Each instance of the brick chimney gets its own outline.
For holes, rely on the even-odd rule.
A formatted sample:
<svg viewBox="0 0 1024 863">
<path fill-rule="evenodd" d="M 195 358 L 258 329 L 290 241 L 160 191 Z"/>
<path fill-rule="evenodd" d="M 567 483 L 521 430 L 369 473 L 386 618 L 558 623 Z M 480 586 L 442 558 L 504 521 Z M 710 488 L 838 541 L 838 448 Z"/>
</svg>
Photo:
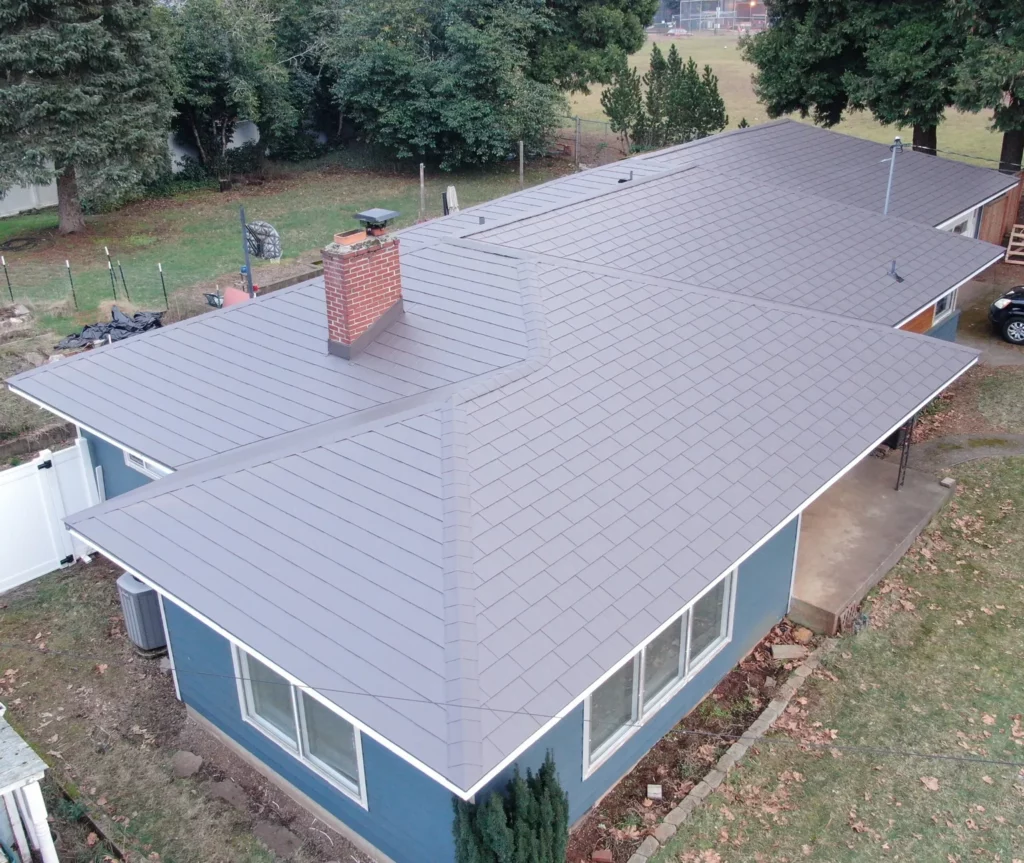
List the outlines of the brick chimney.
<svg viewBox="0 0 1024 863">
<path fill-rule="evenodd" d="M 400 316 L 403 310 L 398 238 L 386 234 L 387 223 L 399 214 L 393 211 L 374 209 L 356 215 L 367 230 L 336 235 L 335 242 L 323 249 L 324 276 L 328 324 L 328 352 L 348 360 L 357 355 L 381 331 Z"/>
</svg>

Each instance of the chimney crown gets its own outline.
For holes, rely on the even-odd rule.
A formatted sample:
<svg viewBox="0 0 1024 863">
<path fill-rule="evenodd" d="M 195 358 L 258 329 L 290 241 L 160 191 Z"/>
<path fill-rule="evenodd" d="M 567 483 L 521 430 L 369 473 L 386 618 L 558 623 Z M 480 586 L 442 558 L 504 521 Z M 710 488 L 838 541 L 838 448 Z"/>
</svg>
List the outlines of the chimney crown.
<svg viewBox="0 0 1024 863">
<path fill-rule="evenodd" d="M 331 354 L 348 359 L 357 355 L 381 331 L 401 315 L 403 309 L 398 238 L 384 234 L 368 236 L 359 242 L 349 244 L 333 243 L 323 249 L 324 277 L 328 324 L 328 350 Z"/>
</svg>

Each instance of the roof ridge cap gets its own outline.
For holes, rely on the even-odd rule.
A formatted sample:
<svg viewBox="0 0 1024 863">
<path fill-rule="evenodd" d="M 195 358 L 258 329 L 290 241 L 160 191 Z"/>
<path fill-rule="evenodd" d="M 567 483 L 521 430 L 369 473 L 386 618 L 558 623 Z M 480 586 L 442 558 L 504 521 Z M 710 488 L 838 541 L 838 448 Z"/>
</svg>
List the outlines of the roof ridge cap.
<svg viewBox="0 0 1024 863">
<path fill-rule="evenodd" d="M 447 758 L 451 778 L 466 787 L 482 769 L 481 694 L 478 673 L 479 640 L 476 611 L 476 594 L 477 580 L 473 565 L 472 521 L 469 462 L 466 441 L 466 408 L 458 394 L 453 394 L 442 409 L 441 453 L 442 487 L 442 558 L 444 645 L 444 697 L 446 718 Z"/>
</svg>

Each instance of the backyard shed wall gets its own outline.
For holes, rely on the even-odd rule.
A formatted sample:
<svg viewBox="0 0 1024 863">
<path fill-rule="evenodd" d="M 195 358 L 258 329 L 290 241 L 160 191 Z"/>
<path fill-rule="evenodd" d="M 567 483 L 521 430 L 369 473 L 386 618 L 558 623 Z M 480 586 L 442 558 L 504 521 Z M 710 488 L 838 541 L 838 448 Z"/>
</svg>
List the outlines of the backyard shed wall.
<svg viewBox="0 0 1024 863">
<path fill-rule="evenodd" d="M 796 517 L 739 567 L 732 641 L 688 684 L 647 721 L 606 761 L 583 780 L 583 704 L 579 705 L 519 758 L 518 764 L 524 775 L 527 768 L 537 771 L 549 749 L 554 757 L 561 783 L 569 797 L 571 823 L 578 820 L 683 717 L 690 712 L 787 612 L 797 541 L 798 521 Z M 502 790 L 513 773 L 510 768 L 497 778 L 480 797 L 493 790 Z"/>
<path fill-rule="evenodd" d="M 102 472 L 105 498 L 109 499 L 125 493 L 151 482 L 150 478 L 129 467 L 125 462 L 124 451 L 101 438 L 82 429 L 81 435 L 89 444 L 93 465 L 102 468 Z"/>
<path fill-rule="evenodd" d="M 451 828 L 453 817 L 452 794 L 365 734 L 361 736 L 368 808 L 361 807 L 243 719 L 235 685 L 231 644 L 224 638 L 170 600 L 164 600 L 165 615 L 182 700 L 242 748 L 397 863 L 447 863 L 455 859 Z"/>
</svg>

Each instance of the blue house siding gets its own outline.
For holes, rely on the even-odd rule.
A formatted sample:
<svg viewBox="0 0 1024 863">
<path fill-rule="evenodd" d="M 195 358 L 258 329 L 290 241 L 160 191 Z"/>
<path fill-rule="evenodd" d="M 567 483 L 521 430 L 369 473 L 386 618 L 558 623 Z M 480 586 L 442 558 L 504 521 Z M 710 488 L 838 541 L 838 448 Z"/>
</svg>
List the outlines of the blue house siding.
<svg viewBox="0 0 1024 863">
<path fill-rule="evenodd" d="M 130 467 L 125 463 L 123 450 L 88 432 L 83 430 L 82 437 L 88 442 L 93 464 L 102 468 L 105 497 L 109 499 L 128 492 L 153 480 Z"/>
<path fill-rule="evenodd" d="M 452 793 L 367 736 L 361 735 L 368 808 L 364 809 L 243 719 L 235 685 L 230 678 L 235 674 L 230 642 L 169 600 L 164 602 L 166 617 L 182 700 L 266 765 L 398 863 L 448 863 L 455 859 L 451 829 L 453 817 Z"/>
<path fill-rule="evenodd" d="M 365 735 L 362 739 L 368 810 L 360 806 L 242 719 L 236 686 L 226 679 L 235 675 L 229 642 L 171 601 L 166 601 L 166 617 L 182 700 L 249 752 L 398 863 L 453 863 L 454 852 L 451 834 L 452 813 L 450 792 Z M 583 705 L 578 706 L 517 760 L 521 769 L 538 768 L 549 750 L 553 752 L 562 784 L 569 796 L 571 821 L 578 819 L 665 734 L 702 699 L 787 611 L 799 521 L 795 518 L 739 568 L 732 640 L 688 685 L 649 720 L 588 778 L 583 780 Z M 477 799 L 504 788 L 512 769 L 497 777 Z"/>
<path fill-rule="evenodd" d="M 693 709 L 787 612 L 799 521 L 795 518 L 739 567 L 732 641 L 688 684 L 641 727 L 606 761 L 584 781 L 583 776 L 583 704 L 579 705 L 518 759 L 520 770 L 538 769 L 549 749 L 553 754 L 561 782 L 569 797 L 570 823 L 582 817 L 612 785 L 627 772 L 683 717 Z M 484 793 L 504 788 L 511 774 L 511 768 L 493 781 Z"/>
<path fill-rule="evenodd" d="M 960 309 L 956 309 L 946 318 L 939 324 L 928 331 L 927 335 L 951 342 L 955 342 L 961 313 Z"/>
</svg>

